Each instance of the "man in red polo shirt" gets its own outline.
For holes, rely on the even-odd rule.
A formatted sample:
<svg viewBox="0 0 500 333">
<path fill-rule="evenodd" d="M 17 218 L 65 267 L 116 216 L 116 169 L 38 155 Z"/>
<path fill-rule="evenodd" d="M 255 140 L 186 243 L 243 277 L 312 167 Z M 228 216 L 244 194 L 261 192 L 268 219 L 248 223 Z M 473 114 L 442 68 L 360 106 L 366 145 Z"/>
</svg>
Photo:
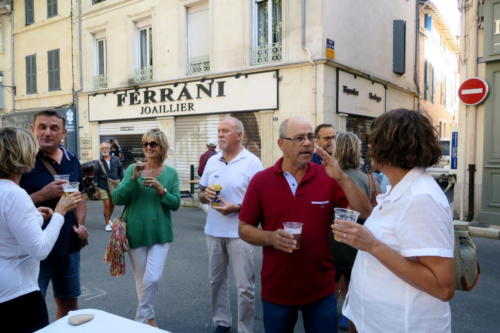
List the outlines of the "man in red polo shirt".
<svg viewBox="0 0 500 333">
<path fill-rule="evenodd" d="M 310 162 L 314 149 L 315 138 L 310 122 L 301 118 L 289 118 L 280 125 L 278 144 L 284 156 L 278 160 L 275 165 L 256 174 L 248 187 L 240 212 L 239 236 L 251 244 L 264 246 L 261 276 L 265 332 L 293 332 L 299 309 L 302 313 L 306 332 L 337 332 L 337 315 L 334 278 L 335 270 L 329 246 L 329 234 L 332 221 L 334 207 L 349 207 L 360 212 L 365 219 L 371 212 L 369 201 L 340 168 L 334 159 L 321 149 L 317 149 L 320 155 L 325 161 L 324 167 Z M 291 234 L 282 229 L 285 221 L 303 222 L 300 250 L 290 250 L 297 245 Z"/>
</svg>

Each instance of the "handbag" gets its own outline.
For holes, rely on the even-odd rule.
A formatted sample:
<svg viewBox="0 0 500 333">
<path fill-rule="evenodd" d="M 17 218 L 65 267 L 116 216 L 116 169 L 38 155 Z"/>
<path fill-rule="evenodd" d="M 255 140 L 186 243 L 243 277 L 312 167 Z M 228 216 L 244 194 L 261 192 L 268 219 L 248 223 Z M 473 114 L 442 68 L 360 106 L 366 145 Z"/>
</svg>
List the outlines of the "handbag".
<svg viewBox="0 0 500 333">
<path fill-rule="evenodd" d="M 454 248 L 454 257 L 455 279 L 456 286 L 454 287 L 458 290 L 470 291 L 475 288 L 479 280 L 480 274 L 480 269 L 477 257 L 477 251 L 476 246 L 469 233 L 469 227 L 467 223 L 460 223 L 455 222 L 454 225 L 455 243 Z"/>
<path fill-rule="evenodd" d="M 103 260 L 106 262 L 110 263 L 110 274 L 114 277 L 126 274 L 125 273 L 125 253 L 130 249 L 126 232 L 126 221 L 124 217 L 126 207 L 121 216 L 116 218 L 112 221 L 112 229 L 107 248 L 106 248 Z"/>
<path fill-rule="evenodd" d="M 53 176 L 57 175 L 57 172 L 55 170 L 46 159 L 42 158 L 41 159 L 41 160 L 44 165 L 51 175 Z M 80 245 L 80 249 L 88 245 L 89 244 L 88 239 L 89 238 L 84 239 L 80 239 L 79 237 Z M 76 227 L 79 227 L 76 211 L 77 210 L 73 209 L 73 213 L 75 216 L 75 221 Z"/>
</svg>

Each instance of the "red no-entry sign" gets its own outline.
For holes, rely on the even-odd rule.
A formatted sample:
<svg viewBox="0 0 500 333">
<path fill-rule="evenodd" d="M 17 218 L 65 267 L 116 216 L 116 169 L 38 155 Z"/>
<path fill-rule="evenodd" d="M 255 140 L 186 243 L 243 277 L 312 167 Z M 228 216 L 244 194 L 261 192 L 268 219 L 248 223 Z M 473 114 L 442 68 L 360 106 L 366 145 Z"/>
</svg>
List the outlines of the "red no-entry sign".
<svg viewBox="0 0 500 333">
<path fill-rule="evenodd" d="M 459 99 L 466 105 L 476 105 L 484 101 L 488 93 L 489 88 L 487 83 L 483 80 L 479 78 L 471 78 L 464 81 L 460 86 L 458 92 Z"/>
</svg>

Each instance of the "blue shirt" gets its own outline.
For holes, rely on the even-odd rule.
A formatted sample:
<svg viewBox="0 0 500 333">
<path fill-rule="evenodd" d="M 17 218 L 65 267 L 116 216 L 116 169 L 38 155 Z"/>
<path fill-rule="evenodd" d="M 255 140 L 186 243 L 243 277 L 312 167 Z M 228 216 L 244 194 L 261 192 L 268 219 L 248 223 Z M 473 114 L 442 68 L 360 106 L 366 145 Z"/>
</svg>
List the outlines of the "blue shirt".
<svg viewBox="0 0 500 333">
<path fill-rule="evenodd" d="M 54 180 L 53 176 L 47 169 L 43 163 L 42 158 L 46 159 L 58 174 L 69 174 L 71 182 L 80 182 L 80 192 L 83 188 L 82 181 L 82 174 L 79 160 L 75 155 L 64 148 L 60 147 L 63 152 L 63 156 L 60 165 L 42 151 L 39 151 L 36 157 L 36 163 L 34 168 L 27 173 L 22 175 L 20 186 L 26 190 L 29 195 L 40 190 L 45 186 Z M 65 215 L 65 221 L 58 238 L 52 250 L 47 258 L 67 256 L 69 254 L 80 250 L 80 241 L 77 235 L 73 230 L 73 226 L 77 223 L 74 213 L 71 211 Z M 59 198 L 55 198 L 36 204 L 37 208 L 39 206 L 49 207 L 53 209 L 56 207 Z M 44 221 L 43 228 L 45 228 L 49 221 Z"/>
</svg>

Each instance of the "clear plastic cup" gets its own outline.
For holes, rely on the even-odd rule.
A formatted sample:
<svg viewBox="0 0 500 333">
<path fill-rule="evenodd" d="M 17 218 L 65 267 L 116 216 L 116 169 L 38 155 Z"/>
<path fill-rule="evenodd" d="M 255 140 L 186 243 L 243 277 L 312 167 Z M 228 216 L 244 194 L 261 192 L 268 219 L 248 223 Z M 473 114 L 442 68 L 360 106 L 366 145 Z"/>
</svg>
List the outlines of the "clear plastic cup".
<svg viewBox="0 0 500 333">
<path fill-rule="evenodd" d="M 68 182 L 70 181 L 70 175 L 68 174 L 57 174 L 53 176 L 55 181 L 60 180 L 64 180 Z"/>
<path fill-rule="evenodd" d="M 63 190 L 64 191 L 63 196 L 67 195 L 71 193 L 76 192 L 79 190 L 79 182 L 69 182 L 62 184 Z"/>
<path fill-rule="evenodd" d="M 291 234 L 296 242 L 296 246 L 291 250 L 296 250 L 300 249 L 301 242 L 301 238 L 303 223 L 299 222 L 285 222 L 283 223 L 284 231 L 285 231 Z"/>
<path fill-rule="evenodd" d="M 339 220 L 344 220 L 353 222 L 357 222 L 360 213 L 356 211 L 344 208 L 335 208 L 334 210 L 335 214 L 335 218 L 334 221 Z M 338 238 L 336 233 L 334 233 L 334 238 L 336 241 L 340 241 L 340 237 L 339 236 Z"/>
</svg>

